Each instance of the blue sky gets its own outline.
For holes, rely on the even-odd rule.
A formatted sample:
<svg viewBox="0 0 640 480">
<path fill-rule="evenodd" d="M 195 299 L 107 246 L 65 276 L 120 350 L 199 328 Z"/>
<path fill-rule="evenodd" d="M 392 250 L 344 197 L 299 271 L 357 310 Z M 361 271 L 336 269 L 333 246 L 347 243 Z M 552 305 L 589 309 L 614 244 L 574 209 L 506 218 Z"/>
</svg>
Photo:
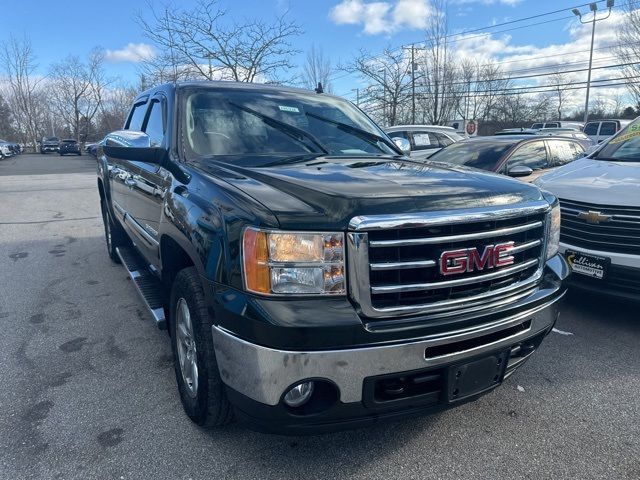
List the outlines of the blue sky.
<svg viewBox="0 0 640 480">
<path fill-rule="evenodd" d="M 230 18 L 256 17 L 267 19 L 281 13 L 288 8 L 290 17 L 301 25 L 305 34 L 296 39 L 295 46 L 303 51 L 316 43 L 336 63 L 349 60 L 361 47 L 376 53 L 386 46 L 396 46 L 421 40 L 420 9 L 426 0 L 292 0 L 220 0 L 220 5 L 227 9 Z M 74 1 L 58 2 L 25 0 L 11 4 L 11 22 L 4 22 L 0 39 L 7 38 L 10 33 L 18 36 L 25 34 L 30 37 L 40 65 L 40 73 L 45 74 L 50 64 L 69 54 L 85 55 L 97 45 L 113 52 L 125 50 L 112 58 L 127 57 L 127 45 L 148 43 L 134 20 L 134 13 L 147 9 L 146 0 L 112 0 L 108 2 Z M 483 55 L 500 60 L 531 56 L 568 52 L 577 47 L 588 48 L 586 32 L 572 17 L 570 9 L 580 3 L 576 0 L 450 0 L 445 3 L 451 32 L 455 33 L 564 8 L 565 12 L 510 26 L 514 27 L 539 21 L 559 19 L 550 23 L 467 40 L 462 47 L 470 56 Z M 110 61 L 107 65 L 108 73 L 132 82 L 136 79 L 136 64 L 130 61 Z M 350 89 L 358 86 L 357 79 L 341 76 L 334 88 L 336 93 L 351 96 Z M 612 17 L 602 29 L 602 40 L 595 46 L 609 44 L 616 20 Z M 190 0 L 179 2 L 186 7 Z M 304 53 L 297 63 L 303 64 Z M 496 32 L 510 27 L 497 27 Z"/>
</svg>

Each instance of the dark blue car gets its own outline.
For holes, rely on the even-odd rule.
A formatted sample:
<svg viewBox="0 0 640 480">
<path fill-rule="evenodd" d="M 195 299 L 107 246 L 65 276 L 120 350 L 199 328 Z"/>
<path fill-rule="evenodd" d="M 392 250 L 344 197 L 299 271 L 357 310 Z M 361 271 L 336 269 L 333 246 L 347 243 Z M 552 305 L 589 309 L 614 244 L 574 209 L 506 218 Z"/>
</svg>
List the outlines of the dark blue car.
<svg viewBox="0 0 640 480">
<path fill-rule="evenodd" d="M 81 155 L 80 145 L 76 140 L 72 139 L 65 139 L 61 141 L 59 149 L 59 153 L 61 156 L 72 153 L 77 155 Z"/>
</svg>

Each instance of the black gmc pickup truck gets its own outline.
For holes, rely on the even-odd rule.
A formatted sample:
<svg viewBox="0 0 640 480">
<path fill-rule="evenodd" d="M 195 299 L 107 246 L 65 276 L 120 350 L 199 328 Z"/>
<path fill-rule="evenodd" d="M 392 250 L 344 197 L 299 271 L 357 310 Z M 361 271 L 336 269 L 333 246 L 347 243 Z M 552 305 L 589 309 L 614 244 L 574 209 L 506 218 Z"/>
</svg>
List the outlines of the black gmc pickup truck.
<svg viewBox="0 0 640 480">
<path fill-rule="evenodd" d="M 209 82 L 163 85 L 138 95 L 122 130 L 108 135 L 98 148 L 98 185 L 110 258 L 124 264 L 159 327 L 169 329 L 179 392 L 186 414 L 199 425 L 221 425 L 235 416 L 263 430 L 295 434 L 349 428 L 385 419 L 413 415 L 461 404 L 493 389 L 528 359 L 554 325 L 569 269 L 558 251 L 560 213 L 556 197 L 529 184 L 472 169 L 410 160 L 394 141 L 353 104 L 331 95 L 266 85 Z"/>
</svg>

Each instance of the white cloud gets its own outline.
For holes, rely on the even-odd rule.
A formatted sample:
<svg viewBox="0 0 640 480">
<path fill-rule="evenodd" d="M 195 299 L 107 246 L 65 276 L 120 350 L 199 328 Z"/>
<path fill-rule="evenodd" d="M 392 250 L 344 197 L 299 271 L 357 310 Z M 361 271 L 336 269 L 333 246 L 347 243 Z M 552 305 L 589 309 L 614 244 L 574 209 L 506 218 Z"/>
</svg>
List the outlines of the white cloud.
<svg viewBox="0 0 640 480">
<path fill-rule="evenodd" d="M 107 61 L 116 62 L 128 62 L 137 63 L 155 57 L 155 50 L 151 45 L 143 43 L 128 43 L 125 47 L 117 50 L 113 50 L 107 49 L 105 57 Z"/>
<path fill-rule="evenodd" d="M 502 4 L 500 5 L 514 6 L 522 2 L 524 0 L 451 0 L 451 3 L 460 5 L 461 4 L 470 4 L 477 3 L 485 5 Z"/>
<path fill-rule="evenodd" d="M 591 34 L 591 24 L 581 24 L 574 19 L 566 23 L 565 29 L 570 35 L 568 42 L 551 44 L 544 46 L 516 43 L 510 35 L 472 34 L 454 37 L 451 44 L 455 51 L 456 59 L 470 59 L 485 63 L 491 61 L 498 62 L 505 75 L 513 77 L 528 76 L 532 77 L 513 81 L 513 87 L 537 85 L 544 86 L 551 78 L 543 75 L 554 71 L 583 70 L 577 72 L 567 73 L 565 77 L 568 83 L 576 83 L 576 87 L 584 87 L 587 77 L 587 72 Z M 623 19 L 621 12 L 612 12 L 611 18 L 597 24 L 594 44 L 593 68 L 621 63 L 615 56 L 614 49 L 609 47 L 618 43 L 617 32 Z M 591 89 L 591 100 L 598 98 L 611 99 L 619 95 L 625 96 L 625 86 L 619 86 Z M 566 111 L 583 108 L 585 89 L 566 91 Z M 622 74 L 618 68 L 595 68 L 592 72 L 592 87 L 598 84 L 597 80 L 620 78 Z M 601 83 L 618 83 L 622 80 Z"/>
<path fill-rule="evenodd" d="M 428 0 L 398 0 L 369 2 L 362 0 L 343 0 L 331 9 L 329 16 L 332 21 L 339 25 L 362 25 L 364 33 L 372 35 L 381 34 L 390 34 L 401 28 L 424 29 L 432 12 Z"/>
</svg>

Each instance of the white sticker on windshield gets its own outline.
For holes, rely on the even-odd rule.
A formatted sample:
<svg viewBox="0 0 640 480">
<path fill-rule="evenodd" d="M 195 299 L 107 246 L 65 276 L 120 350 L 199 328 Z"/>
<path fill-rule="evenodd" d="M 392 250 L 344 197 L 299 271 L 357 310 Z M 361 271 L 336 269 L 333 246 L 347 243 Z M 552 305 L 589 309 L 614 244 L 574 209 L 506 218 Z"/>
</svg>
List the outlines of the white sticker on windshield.
<svg viewBox="0 0 640 480">
<path fill-rule="evenodd" d="M 278 108 L 282 111 L 295 113 L 299 113 L 300 112 L 298 108 L 296 107 L 287 106 L 283 106 L 279 105 Z"/>
<path fill-rule="evenodd" d="M 426 133 L 414 133 L 413 136 L 414 142 L 416 146 L 427 146 L 431 145 L 430 139 L 428 134 Z"/>
</svg>

